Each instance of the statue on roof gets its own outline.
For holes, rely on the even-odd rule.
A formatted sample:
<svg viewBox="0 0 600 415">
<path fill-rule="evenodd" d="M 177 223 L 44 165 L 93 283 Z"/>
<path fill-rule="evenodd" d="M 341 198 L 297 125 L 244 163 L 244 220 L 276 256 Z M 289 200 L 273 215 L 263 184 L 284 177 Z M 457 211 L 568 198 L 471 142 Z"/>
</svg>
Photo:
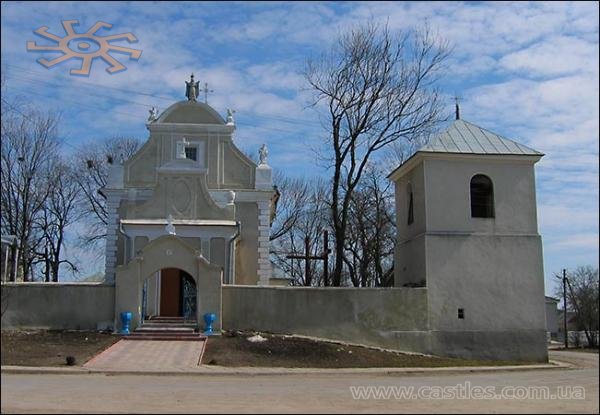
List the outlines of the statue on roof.
<svg viewBox="0 0 600 415">
<path fill-rule="evenodd" d="M 199 92 L 199 81 L 194 82 L 194 76 L 192 72 L 191 76 L 190 81 L 185 81 L 186 85 L 186 96 L 188 99 L 188 101 L 192 101 L 195 102 Z"/>
<path fill-rule="evenodd" d="M 233 114 L 235 113 L 235 110 L 229 109 L 227 109 L 227 125 L 232 125 L 235 123 L 234 120 Z"/>
<path fill-rule="evenodd" d="M 157 108 L 153 106 L 149 111 L 149 112 L 148 122 L 153 122 L 157 120 L 158 118 L 158 110 Z"/>
<path fill-rule="evenodd" d="M 259 164 L 267 164 L 268 149 L 267 148 L 265 144 L 262 144 L 261 148 L 259 150 Z"/>
</svg>

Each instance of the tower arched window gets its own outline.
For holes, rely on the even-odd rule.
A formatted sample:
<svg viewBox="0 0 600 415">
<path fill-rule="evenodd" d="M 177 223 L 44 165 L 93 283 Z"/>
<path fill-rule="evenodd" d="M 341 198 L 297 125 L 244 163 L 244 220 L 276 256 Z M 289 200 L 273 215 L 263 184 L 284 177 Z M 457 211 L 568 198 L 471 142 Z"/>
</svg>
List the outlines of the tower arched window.
<svg viewBox="0 0 600 415">
<path fill-rule="evenodd" d="M 491 180 L 488 176 L 482 174 L 478 174 L 473 176 L 470 183 L 471 209 L 471 217 L 486 218 L 494 218 L 494 203 L 493 184 Z"/>
<path fill-rule="evenodd" d="M 409 225 L 413 223 L 414 221 L 414 210 L 413 193 L 411 184 L 409 183 L 407 186 L 407 193 L 408 207 L 407 224 Z"/>
</svg>

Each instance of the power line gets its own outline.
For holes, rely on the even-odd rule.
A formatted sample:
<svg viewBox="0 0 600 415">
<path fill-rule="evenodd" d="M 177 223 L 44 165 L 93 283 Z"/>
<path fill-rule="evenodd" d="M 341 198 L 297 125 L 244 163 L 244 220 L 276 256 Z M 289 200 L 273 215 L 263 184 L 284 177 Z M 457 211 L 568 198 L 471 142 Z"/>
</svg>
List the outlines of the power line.
<svg viewBox="0 0 600 415">
<path fill-rule="evenodd" d="M 78 81 L 78 82 L 90 87 L 98 87 L 106 89 L 110 89 L 129 94 L 134 94 L 146 96 L 169 101 L 172 102 L 177 100 L 172 97 L 167 97 L 154 94 L 114 87 L 86 81 Z M 296 124 L 305 125 L 315 121 L 313 120 L 271 115 L 260 115 L 256 114 L 252 116 L 256 118 L 270 119 Z M 38 75 L 41 73 L 15 65 L 9 64 L 5 64 L 3 65 L 17 69 L 23 72 L 26 72 L 34 75 Z M 57 75 L 57 77 L 65 81 L 72 80 L 61 75 Z M 138 104 L 147 106 L 149 104 Z M 42 79 L 37 81 L 43 81 Z"/>
<path fill-rule="evenodd" d="M 50 99 L 57 99 L 61 100 L 75 103 L 79 106 L 88 108 L 96 110 L 107 110 L 104 108 L 99 106 L 95 106 L 87 104 L 83 104 L 79 101 L 63 97 L 52 96 L 35 91 L 30 90 L 26 89 L 20 89 L 16 87 L 11 85 L 7 85 L 6 88 L 9 89 L 24 93 L 36 95 L 40 95 Z M 258 129 L 281 132 L 292 134 L 298 133 L 298 131 L 293 131 L 275 128 L 273 127 L 265 127 L 247 122 L 237 122 L 238 125 L 245 126 L 253 127 Z M 139 115 L 127 112 L 112 109 L 111 112 L 124 115 L 133 118 L 140 119 Z M 43 81 L 37 81 L 40 82 L 45 82 Z"/>
<path fill-rule="evenodd" d="M 152 105 L 139 102 L 135 101 L 128 100 L 118 97 L 108 95 L 100 94 L 96 92 L 89 92 L 90 95 L 93 95 L 98 97 L 121 101 L 150 108 L 152 107 Z M 43 80 L 37 79 L 32 79 L 25 76 L 13 75 L 13 77 L 19 80 L 31 82 L 39 84 L 52 86 L 59 87 L 63 87 L 63 85 L 58 84 Z M 78 91 L 72 91 L 66 90 L 67 93 L 73 93 Z"/>
</svg>

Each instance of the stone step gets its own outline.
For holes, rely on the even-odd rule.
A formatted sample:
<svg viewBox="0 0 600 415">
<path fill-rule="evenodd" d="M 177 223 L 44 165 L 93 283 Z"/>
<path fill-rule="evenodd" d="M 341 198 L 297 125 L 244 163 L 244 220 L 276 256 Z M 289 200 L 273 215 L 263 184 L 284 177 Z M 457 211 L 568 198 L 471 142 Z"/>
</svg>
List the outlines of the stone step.
<svg viewBox="0 0 600 415">
<path fill-rule="evenodd" d="M 140 335 L 132 334 L 128 336 L 123 336 L 123 339 L 135 341 L 136 340 L 150 340 L 173 341 L 202 341 L 206 340 L 206 336 L 196 335 L 164 335 L 154 334 Z"/>
<path fill-rule="evenodd" d="M 197 322 L 193 321 L 185 321 L 187 322 L 180 321 L 156 321 L 146 320 L 141 323 L 144 325 L 155 325 L 176 326 L 190 326 L 194 327 L 197 326 Z"/>
<path fill-rule="evenodd" d="M 138 333 L 142 334 L 147 333 L 159 333 L 169 335 L 169 334 L 178 335 L 195 334 L 200 332 L 192 328 L 158 328 L 140 327 L 133 331 L 133 333 Z"/>
<path fill-rule="evenodd" d="M 196 321 L 196 318 L 184 319 L 184 317 L 174 316 L 151 316 L 145 321 L 172 321 L 176 322 L 189 321 Z"/>
</svg>

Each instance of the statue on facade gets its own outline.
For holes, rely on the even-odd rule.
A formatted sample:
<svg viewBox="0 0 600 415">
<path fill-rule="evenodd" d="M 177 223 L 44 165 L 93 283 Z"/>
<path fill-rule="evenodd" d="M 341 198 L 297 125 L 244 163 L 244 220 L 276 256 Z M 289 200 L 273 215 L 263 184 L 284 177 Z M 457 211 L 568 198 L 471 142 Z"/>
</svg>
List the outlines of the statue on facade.
<svg viewBox="0 0 600 415">
<path fill-rule="evenodd" d="M 190 81 L 185 81 L 186 85 L 186 96 L 188 99 L 188 101 L 192 101 L 195 102 L 199 92 L 199 81 L 194 82 L 194 76 L 192 72 L 191 76 Z"/>
<path fill-rule="evenodd" d="M 172 235 L 176 235 L 176 231 L 174 226 L 173 223 L 173 218 L 171 214 L 170 213 L 167 219 L 167 224 L 165 228 L 167 234 Z"/>
<path fill-rule="evenodd" d="M 182 140 L 177 142 L 176 145 L 176 153 L 177 151 L 176 158 L 179 159 L 186 159 L 186 151 L 185 153 L 186 146 L 190 143 L 185 139 L 187 138 L 183 137 Z"/>
<path fill-rule="evenodd" d="M 259 164 L 267 164 L 267 160 L 268 152 L 267 148 L 265 144 L 263 144 L 259 150 Z"/>
<path fill-rule="evenodd" d="M 157 120 L 158 118 L 158 110 L 157 108 L 153 106 L 149 111 L 149 112 L 148 122 L 153 122 Z"/>
</svg>

